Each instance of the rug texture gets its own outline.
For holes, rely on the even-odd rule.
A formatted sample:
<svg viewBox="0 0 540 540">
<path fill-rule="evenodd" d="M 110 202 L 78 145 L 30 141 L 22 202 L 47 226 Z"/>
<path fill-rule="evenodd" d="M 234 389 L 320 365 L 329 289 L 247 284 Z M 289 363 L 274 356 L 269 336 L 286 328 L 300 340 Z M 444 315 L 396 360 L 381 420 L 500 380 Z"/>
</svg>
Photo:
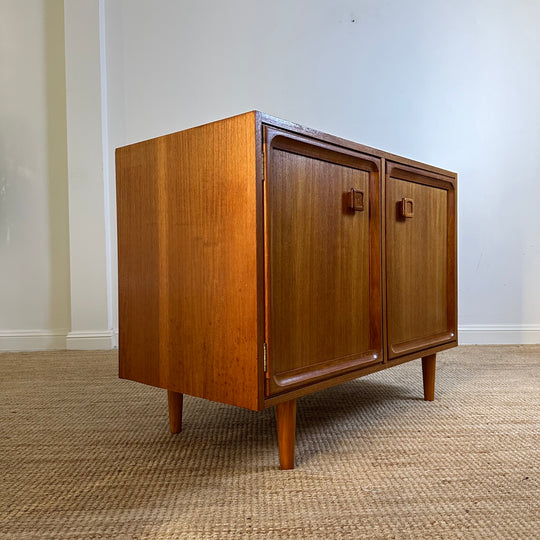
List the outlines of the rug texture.
<svg viewBox="0 0 540 540">
<path fill-rule="evenodd" d="M 205 538 L 222 540 L 239 538 L 410 539 L 529 539 L 540 538 L 540 451 L 539 428 L 540 394 L 540 346 L 463 346 L 438 355 L 435 402 L 423 402 L 420 361 L 416 360 L 303 398 L 298 400 L 296 470 L 279 471 L 274 411 L 253 412 L 185 396 L 183 433 L 171 436 L 168 431 L 166 391 L 117 378 L 116 351 L 78 352 L 5 353 L 0 355 L 0 539 L 184 539 Z"/>
</svg>

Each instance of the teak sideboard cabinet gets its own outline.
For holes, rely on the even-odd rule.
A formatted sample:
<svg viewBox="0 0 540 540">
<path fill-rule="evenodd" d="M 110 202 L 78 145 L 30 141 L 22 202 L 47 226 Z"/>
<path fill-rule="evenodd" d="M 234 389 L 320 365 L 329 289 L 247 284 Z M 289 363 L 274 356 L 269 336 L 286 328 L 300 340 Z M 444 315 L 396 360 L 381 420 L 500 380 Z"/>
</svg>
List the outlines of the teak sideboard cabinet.
<svg viewBox="0 0 540 540">
<path fill-rule="evenodd" d="M 209 124 L 120 148 L 116 151 L 118 228 L 120 377 L 167 389 L 171 433 L 181 431 L 183 393 L 258 411 L 275 405 L 281 469 L 294 468 L 296 400 L 303 395 L 417 358 L 422 358 L 424 399 L 433 400 L 436 352 L 457 346 L 456 283 L 456 177 L 454 173 L 412 161 L 253 111 Z"/>
</svg>

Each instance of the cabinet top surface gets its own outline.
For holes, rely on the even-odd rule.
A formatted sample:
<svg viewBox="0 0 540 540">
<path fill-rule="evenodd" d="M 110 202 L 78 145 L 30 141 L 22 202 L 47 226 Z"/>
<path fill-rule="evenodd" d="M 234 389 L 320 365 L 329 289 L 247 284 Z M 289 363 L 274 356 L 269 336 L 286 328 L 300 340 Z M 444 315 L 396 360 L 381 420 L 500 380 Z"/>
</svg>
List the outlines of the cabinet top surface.
<svg viewBox="0 0 540 540">
<path fill-rule="evenodd" d="M 312 139 L 322 140 L 331 144 L 361 152 L 373 156 L 406 165 L 421 168 L 428 171 L 456 179 L 458 174 L 452 171 L 407 158 L 385 151 L 371 147 L 340 137 L 293 122 L 276 117 L 258 110 L 253 110 L 247 112 L 220 119 L 210 123 L 202 124 L 153 138 L 133 143 L 116 149 L 127 148 L 173 135 L 183 131 L 196 130 L 204 126 L 215 124 L 240 116 L 252 116 L 254 121 L 254 129 L 259 130 L 263 125 L 276 128 Z"/>
</svg>

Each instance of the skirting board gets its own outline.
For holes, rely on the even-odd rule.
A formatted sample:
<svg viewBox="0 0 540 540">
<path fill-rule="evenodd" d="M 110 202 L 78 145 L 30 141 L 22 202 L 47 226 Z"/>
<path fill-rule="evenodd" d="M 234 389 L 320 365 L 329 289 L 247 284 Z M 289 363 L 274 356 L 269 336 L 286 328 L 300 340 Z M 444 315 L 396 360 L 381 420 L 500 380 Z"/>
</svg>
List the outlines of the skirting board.
<svg viewBox="0 0 540 540">
<path fill-rule="evenodd" d="M 65 330 L 22 330 L 20 331 L 0 331 L 0 351 L 27 351 L 65 349 L 80 350 L 118 348 L 118 331 L 107 330 L 99 332 L 69 332 Z M 460 344 L 540 344 L 540 325 L 464 325 L 459 327 L 458 339 Z"/>
<path fill-rule="evenodd" d="M 70 332 L 67 330 L 58 329 L 60 330 L 31 330 L 9 331 L 0 331 L 0 351 L 25 351 L 48 350 L 62 350 L 66 349 L 77 350 L 86 350 L 107 349 L 116 348 L 118 345 L 118 331 L 113 331 L 109 330 L 101 331 Z"/>
<path fill-rule="evenodd" d="M 496 345 L 509 344 L 540 344 L 540 325 L 464 325 L 458 327 L 458 340 L 459 344 L 492 344 Z"/>
<path fill-rule="evenodd" d="M 108 330 L 107 331 L 97 332 L 88 331 L 70 332 L 67 334 L 66 341 L 66 349 L 71 350 L 85 350 L 108 349 L 114 348 L 115 332 Z"/>
<path fill-rule="evenodd" d="M 66 348 L 66 337 L 68 330 L 57 329 L 59 330 L 36 330 L 0 331 L 0 351 L 25 351 L 48 350 L 57 350 Z"/>
</svg>

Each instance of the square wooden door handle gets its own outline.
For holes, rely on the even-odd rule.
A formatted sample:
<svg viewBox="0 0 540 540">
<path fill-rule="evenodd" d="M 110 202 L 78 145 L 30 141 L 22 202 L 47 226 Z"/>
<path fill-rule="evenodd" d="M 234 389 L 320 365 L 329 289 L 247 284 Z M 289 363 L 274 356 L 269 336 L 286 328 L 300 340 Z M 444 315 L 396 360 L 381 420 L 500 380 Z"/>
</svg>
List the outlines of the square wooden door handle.
<svg viewBox="0 0 540 540">
<path fill-rule="evenodd" d="M 355 211 L 364 211 L 364 193 L 360 190 L 352 188 L 349 194 L 349 207 Z"/>
<path fill-rule="evenodd" d="M 412 218 L 414 215 L 414 204 L 413 199 L 407 198 L 402 198 L 400 205 L 400 213 L 402 217 L 407 218 Z"/>
</svg>

